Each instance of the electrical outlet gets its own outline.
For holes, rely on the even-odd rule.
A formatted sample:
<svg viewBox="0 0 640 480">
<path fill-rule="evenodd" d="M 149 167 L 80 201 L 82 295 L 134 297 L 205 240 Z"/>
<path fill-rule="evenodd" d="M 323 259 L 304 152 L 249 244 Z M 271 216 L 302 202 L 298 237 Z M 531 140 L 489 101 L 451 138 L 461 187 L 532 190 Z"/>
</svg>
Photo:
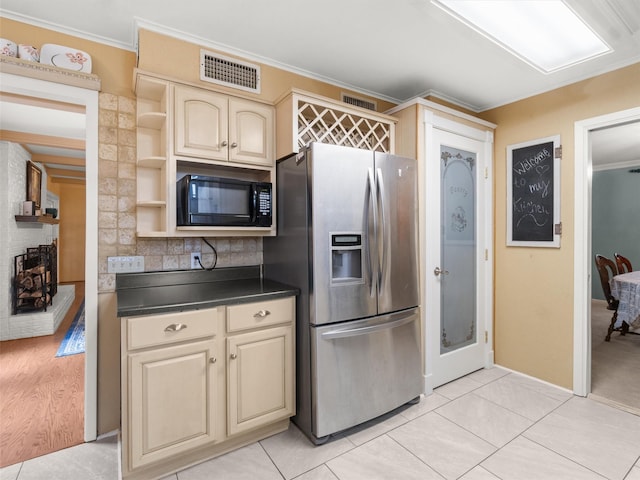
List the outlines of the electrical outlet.
<svg viewBox="0 0 640 480">
<path fill-rule="evenodd" d="M 113 257 L 108 257 L 107 261 L 108 269 L 108 273 L 119 273 L 142 272 L 144 271 L 144 256 L 115 256 Z"/>
<path fill-rule="evenodd" d="M 191 269 L 200 269 L 202 268 L 198 260 L 202 261 L 201 253 L 199 252 L 192 252 L 191 255 Z"/>
</svg>

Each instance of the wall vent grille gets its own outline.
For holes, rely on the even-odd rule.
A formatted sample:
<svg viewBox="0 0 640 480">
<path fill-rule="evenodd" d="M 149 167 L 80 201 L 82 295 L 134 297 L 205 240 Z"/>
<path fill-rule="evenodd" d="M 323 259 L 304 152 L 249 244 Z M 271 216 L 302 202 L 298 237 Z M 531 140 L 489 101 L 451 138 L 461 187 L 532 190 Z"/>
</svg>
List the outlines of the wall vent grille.
<svg viewBox="0 0 640 480">
<path fill-rule="evenodd" d="M 355 97 L 344 93 L 342 93 L 342 101 L 348 104 L 362 108 L 370 110 L 375 111 L 377 110 L 377 106 L 376 102 L 367 100 L 362 98 Z"/>
<path fill-rule="evenodd" d="M 200 51 L 200 80 L 239 89 L 255 93 L 260 93 L 260 66 L 240 61 L 203 50 Z"/>
</svg>

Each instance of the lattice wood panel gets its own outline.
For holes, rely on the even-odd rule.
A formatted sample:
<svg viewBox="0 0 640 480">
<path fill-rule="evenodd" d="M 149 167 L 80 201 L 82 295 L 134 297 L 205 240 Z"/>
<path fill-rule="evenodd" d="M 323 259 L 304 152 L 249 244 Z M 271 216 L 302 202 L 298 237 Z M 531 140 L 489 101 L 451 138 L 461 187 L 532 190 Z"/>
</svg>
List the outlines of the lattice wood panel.
<svg viewBox="0 0 640 480">
<path fill-rule="evenodd" d="M 329 107 L 316 104 L 303 100 L 298 101 L 298 144 L 301 148 L 314 141 L 331 144 L 347 146 L 363 149 L 391 153 L 391 127 L 390 123 L 361 116 L 354 112 L 342 111 L 333 106 Z"/>
</svg>

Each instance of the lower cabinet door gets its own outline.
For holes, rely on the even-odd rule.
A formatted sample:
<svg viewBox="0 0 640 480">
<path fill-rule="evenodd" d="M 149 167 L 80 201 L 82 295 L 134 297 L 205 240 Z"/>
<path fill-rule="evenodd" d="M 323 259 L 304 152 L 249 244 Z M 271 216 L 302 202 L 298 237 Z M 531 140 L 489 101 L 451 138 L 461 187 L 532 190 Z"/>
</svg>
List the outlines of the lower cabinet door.
<svg viewBox="0 0 640 480">
<path fill-rule="evenodd" d="M 283 326 L 234 336 L 227 338 L 228 388 L 228 434 L 231 435 L 249 430 L 294 415 L 295 405 L 293 386 L 293 339 L 291 326 Z"/>
<path fill-rule="evenodd" d="M 215 419 L 216 398 L 215 370 L 217 366 L 214 341 L 210 340 L 168 347 L 128 355 L 130 412 L 129 417 L 130 468 L 136 468 L 215 440 L 216 436 Z"/>
</svg>

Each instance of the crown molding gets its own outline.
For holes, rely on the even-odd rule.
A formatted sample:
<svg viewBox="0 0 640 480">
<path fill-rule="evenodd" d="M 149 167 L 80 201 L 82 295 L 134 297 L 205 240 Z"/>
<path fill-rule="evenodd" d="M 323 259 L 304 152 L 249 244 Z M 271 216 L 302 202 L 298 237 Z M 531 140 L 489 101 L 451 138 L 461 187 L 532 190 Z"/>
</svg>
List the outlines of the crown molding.
<svg viewBox="0 0 640 480">
<path fill-rule="evenodd" d="M 622 169 L 640 167 L 640 159 L 635 159 L 637 160 L 633 160 L 622 162 L 611 163 L 599 165 L 592 164 L 592 171 L 597 172 L 618 169 Z"/>
<path fill-rule="evenodd" d="M 32 17 L 3 9 L 0 9 L 0 17 L 4 17 L 12 20 L 61 33 L 75 37 L 106 45 L 117 48 L 129 51 L 135 51 L 135 46 L 133 37 L 130 43 L 119 42 L 109 38 L 98 35 L 92 34 L 88 32 L 67 27 L 51 22 L 44 21 L 40 19 L 36 19 Z"/>
</svg>

